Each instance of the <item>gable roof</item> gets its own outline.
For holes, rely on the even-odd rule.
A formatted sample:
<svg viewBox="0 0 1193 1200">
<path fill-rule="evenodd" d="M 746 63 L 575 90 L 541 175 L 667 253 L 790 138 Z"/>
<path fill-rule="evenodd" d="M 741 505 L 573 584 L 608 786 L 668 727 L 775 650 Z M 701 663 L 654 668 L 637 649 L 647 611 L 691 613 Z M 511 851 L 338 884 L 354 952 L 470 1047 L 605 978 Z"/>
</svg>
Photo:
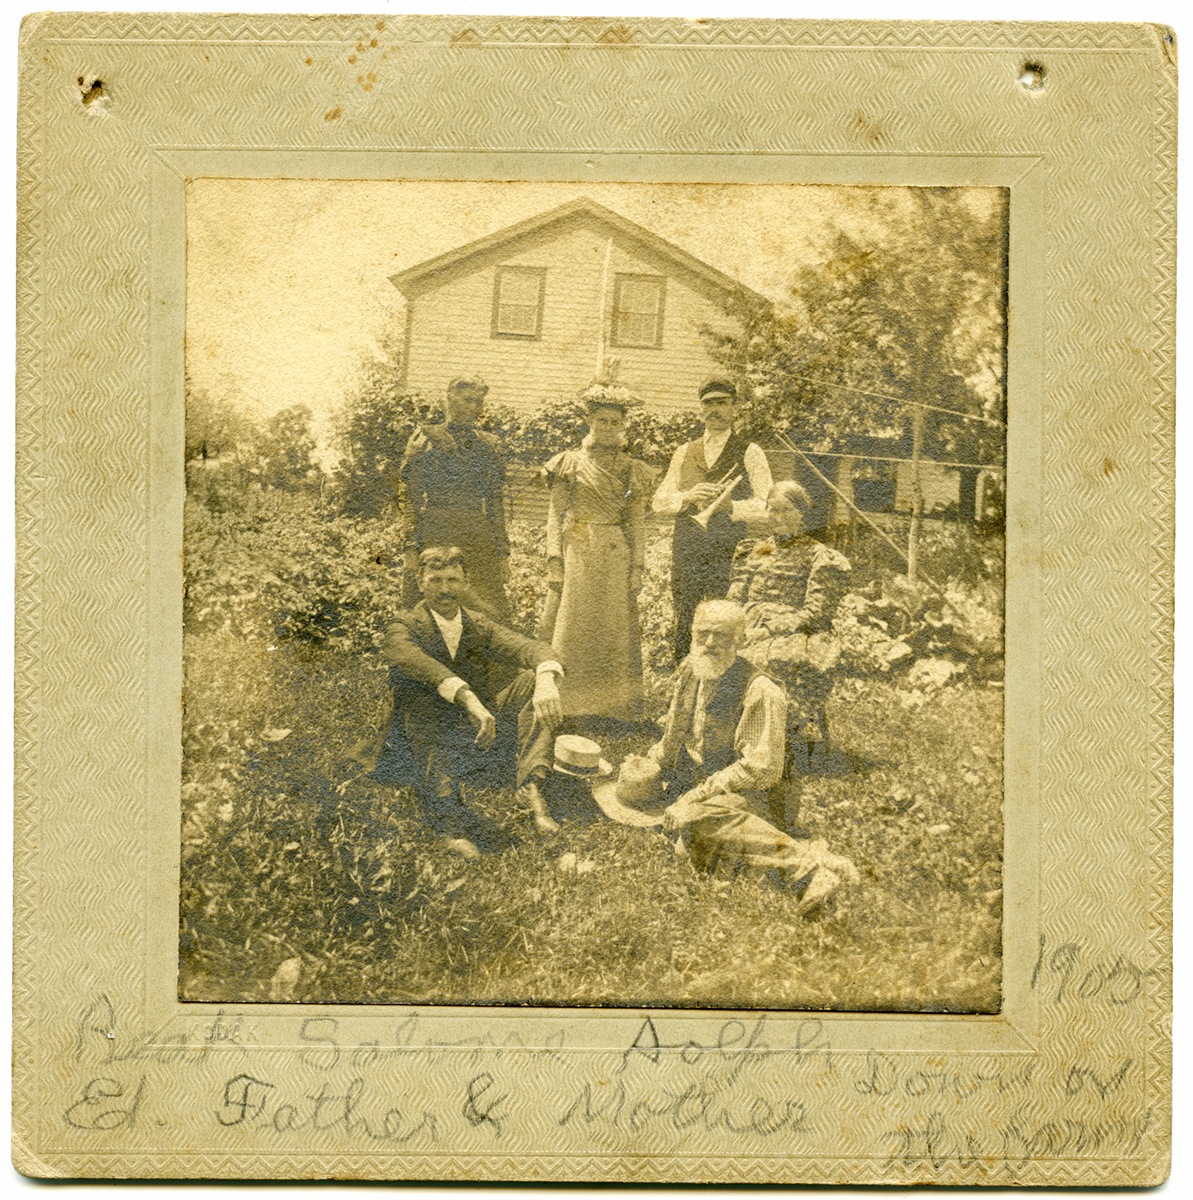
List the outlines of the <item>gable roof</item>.
<svg viewBox="0 0 1193 1200">
<path fill-rule="evenodd" d="M 417 264 L 389 278 L 394 286 L 408 295 L 435 274 L 465 263 L 472 258 L 579 216 L 586 216 L 608 227 L 662 257 L 716 289 L 752 305 L 769 306 L 771 302 L 764 296 L 643 227 L 586 197 L 581 197 Z"/>
</svg>

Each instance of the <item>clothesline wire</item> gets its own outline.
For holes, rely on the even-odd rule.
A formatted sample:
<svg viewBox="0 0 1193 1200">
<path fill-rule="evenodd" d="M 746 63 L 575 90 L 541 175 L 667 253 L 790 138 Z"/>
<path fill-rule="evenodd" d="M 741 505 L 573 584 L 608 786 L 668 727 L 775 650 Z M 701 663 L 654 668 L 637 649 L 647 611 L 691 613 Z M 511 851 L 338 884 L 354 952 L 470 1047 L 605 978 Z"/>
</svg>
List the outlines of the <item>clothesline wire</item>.
<svg viewBox="0 0 1193 1200">
<path fill-rule="evenodd" d="M 807 452 L 818 457 L 830 457 L 863 461 L 878 461 L 898 463 L 912 463 L 916 459 L 884 456 L 865 453 L 846 453 L 809 450 Z M 933 458 L 922 458 L 920 461 L 939 466 L 954 468 L 970 468 L 1002 472 L 1006 468 L 1001 464 L 990 464 L 946 461 Z"/>
<path fill-rule="evenodd" d="M 792 450 L 803 458 L 807 466 L 863 520 L 877 532 L 880 538 L 890 546 L 910 566 L 908 554 L 865 512 L 856 505 L 853 500 L 834 484 L 818 469 L 805 452 L 781 432 L 777 435 Z M 917 573 L 951 610 L 958 618 L 965 620 L 964 615 L 947 597 L 942 587 L 921 570 Z"/>
<path fill-rule="evenodd" d="M 912 463 L 913 459 L 861 453 L 850 454 L 809 449 L 807 453 L 822 457 L 830 457 L 863 461 L 876 461 L 898 463 Z M 927 458 L 920 460 L 933 465 L 956 469 L 961 468 L 1005 472 L 1006 468 L 1001 464 L 958 462 Z M 540 477 L 540 469 L 526 467 L 521 469 L 531 472 L 529 477 L 519 486 L 514 489 L 520 494 L 526 491 L 536 483 Z M 784 433 L 776 433 L 778 437 L 789 442 Z M 791 444 L 799 453 L 803 452 Z"/>
<path fill-rule="evenodd" d="M 851 387 L 826 380 L 804 376 L 785 370 L 783 374 L 788 378 L 880 399 L 885 399 L 900 404 L 922 408 L 951 415 L 959 419 L 981 421 L 1006 429 L 1006 423 L 983 414 L 975 415 L 887 394 Z"/>
</svg>

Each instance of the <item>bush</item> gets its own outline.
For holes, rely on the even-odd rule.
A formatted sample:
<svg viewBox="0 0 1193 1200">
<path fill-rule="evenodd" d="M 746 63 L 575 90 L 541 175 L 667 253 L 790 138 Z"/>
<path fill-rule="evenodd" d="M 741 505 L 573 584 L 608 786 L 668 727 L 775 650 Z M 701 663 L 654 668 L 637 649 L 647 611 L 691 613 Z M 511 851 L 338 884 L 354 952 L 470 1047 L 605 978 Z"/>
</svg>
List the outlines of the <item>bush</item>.
<svg viewBox="0 0 1193 1200">
<path fill-rule="evenodd" d="M 500 438 L 511 461 L 537 467 L 555 454 L 578 446 L 587 430 L 584 406 L 579 401 L 560 401 L 530 415 L 507 408 L 487 409 L 481 425 Z M 628 453 L 657 467 L 667 465 L 675 449 L 681 444 L 698 436 L 702 429 L 702 418 L 696 411 L 661 414 L 638 408 L 630 410 L 626 427 L 626 448 Z"/>
<path fill-rule="evenodd" d="M 221 632 L 255 640 L 295 639 L 363 651 L 379 645 L 385 629 L 402 606 L 400 584 L 401 550 L 393 525 L 326 514 L 317 497 L 292 492 L 272 492 L 248 497 L 235 511 L 215 512 L 188 498 L 185 509 L 186 588 L 184 598 L 184 624 L 189 633 Z"/>
</svg>

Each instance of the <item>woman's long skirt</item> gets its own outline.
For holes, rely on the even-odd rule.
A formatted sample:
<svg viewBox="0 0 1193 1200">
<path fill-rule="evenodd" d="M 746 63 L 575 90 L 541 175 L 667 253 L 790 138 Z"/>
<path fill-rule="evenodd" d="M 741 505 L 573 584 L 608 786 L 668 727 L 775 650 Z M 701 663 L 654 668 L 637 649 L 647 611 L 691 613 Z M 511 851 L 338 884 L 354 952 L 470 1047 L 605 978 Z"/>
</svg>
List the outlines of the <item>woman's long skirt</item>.
<svg viewBox="0 0 1193 1200">
<path fill-rule="evenodd" d="M 564 536 L 564 581 L 551 642 L 567 672 L 560 691 L 565 716 L 593 715 L 629 721 L 641 719 L 643 695 L 640 632 L 637 598 L 629 593 L 631 554 L 627 538 L 619 526 L 579 523 Z"/>
</svg>

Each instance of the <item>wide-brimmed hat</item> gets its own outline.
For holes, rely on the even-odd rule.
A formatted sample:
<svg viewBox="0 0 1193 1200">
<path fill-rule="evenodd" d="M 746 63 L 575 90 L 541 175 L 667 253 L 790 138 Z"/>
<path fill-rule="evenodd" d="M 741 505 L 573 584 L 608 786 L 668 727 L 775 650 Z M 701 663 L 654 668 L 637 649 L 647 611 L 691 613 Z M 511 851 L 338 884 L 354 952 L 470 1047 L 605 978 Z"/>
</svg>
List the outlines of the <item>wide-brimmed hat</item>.
<svg viewBox="0 0 1193 1200">
<path fill-rule="evenodd" d="M 623 761 L 616 780 L 609 779 L 593 785 L 593 797 L 604 813 L 611 819 L 620 823 L 641 827 L 661 825 L 663 810 L 667 805 L 660 765 L 640 755 L 630 755 Z"/>
<path fill-rule="evenodd" d="M 477 374 L 463 374 L 453 378 L 447 386 L 447 391 L 453 393 L 467 389 L 474 390 L 487 394 L 489 387 L 483 378 Z"/>
<path fill-rule="evenodd" d="M 608 407 L 620 409 L 623 413 L 633 407 L 641 406 L 643 402 L 624 385 L 613 382 L 606 382 L 598 380 L 586 387 L 579 395 L 579 399 L 587 408 Z"/>
<path fill-rule="evenodd" d="M 601 757 L 601 748 L 599 744 L 586 738 L 573 735 L 561 735 L 555 738 L 553 771 L 577 777 L 598 778 L 609 776 L 612 772 L 612 765 Z"/>
</svg>

